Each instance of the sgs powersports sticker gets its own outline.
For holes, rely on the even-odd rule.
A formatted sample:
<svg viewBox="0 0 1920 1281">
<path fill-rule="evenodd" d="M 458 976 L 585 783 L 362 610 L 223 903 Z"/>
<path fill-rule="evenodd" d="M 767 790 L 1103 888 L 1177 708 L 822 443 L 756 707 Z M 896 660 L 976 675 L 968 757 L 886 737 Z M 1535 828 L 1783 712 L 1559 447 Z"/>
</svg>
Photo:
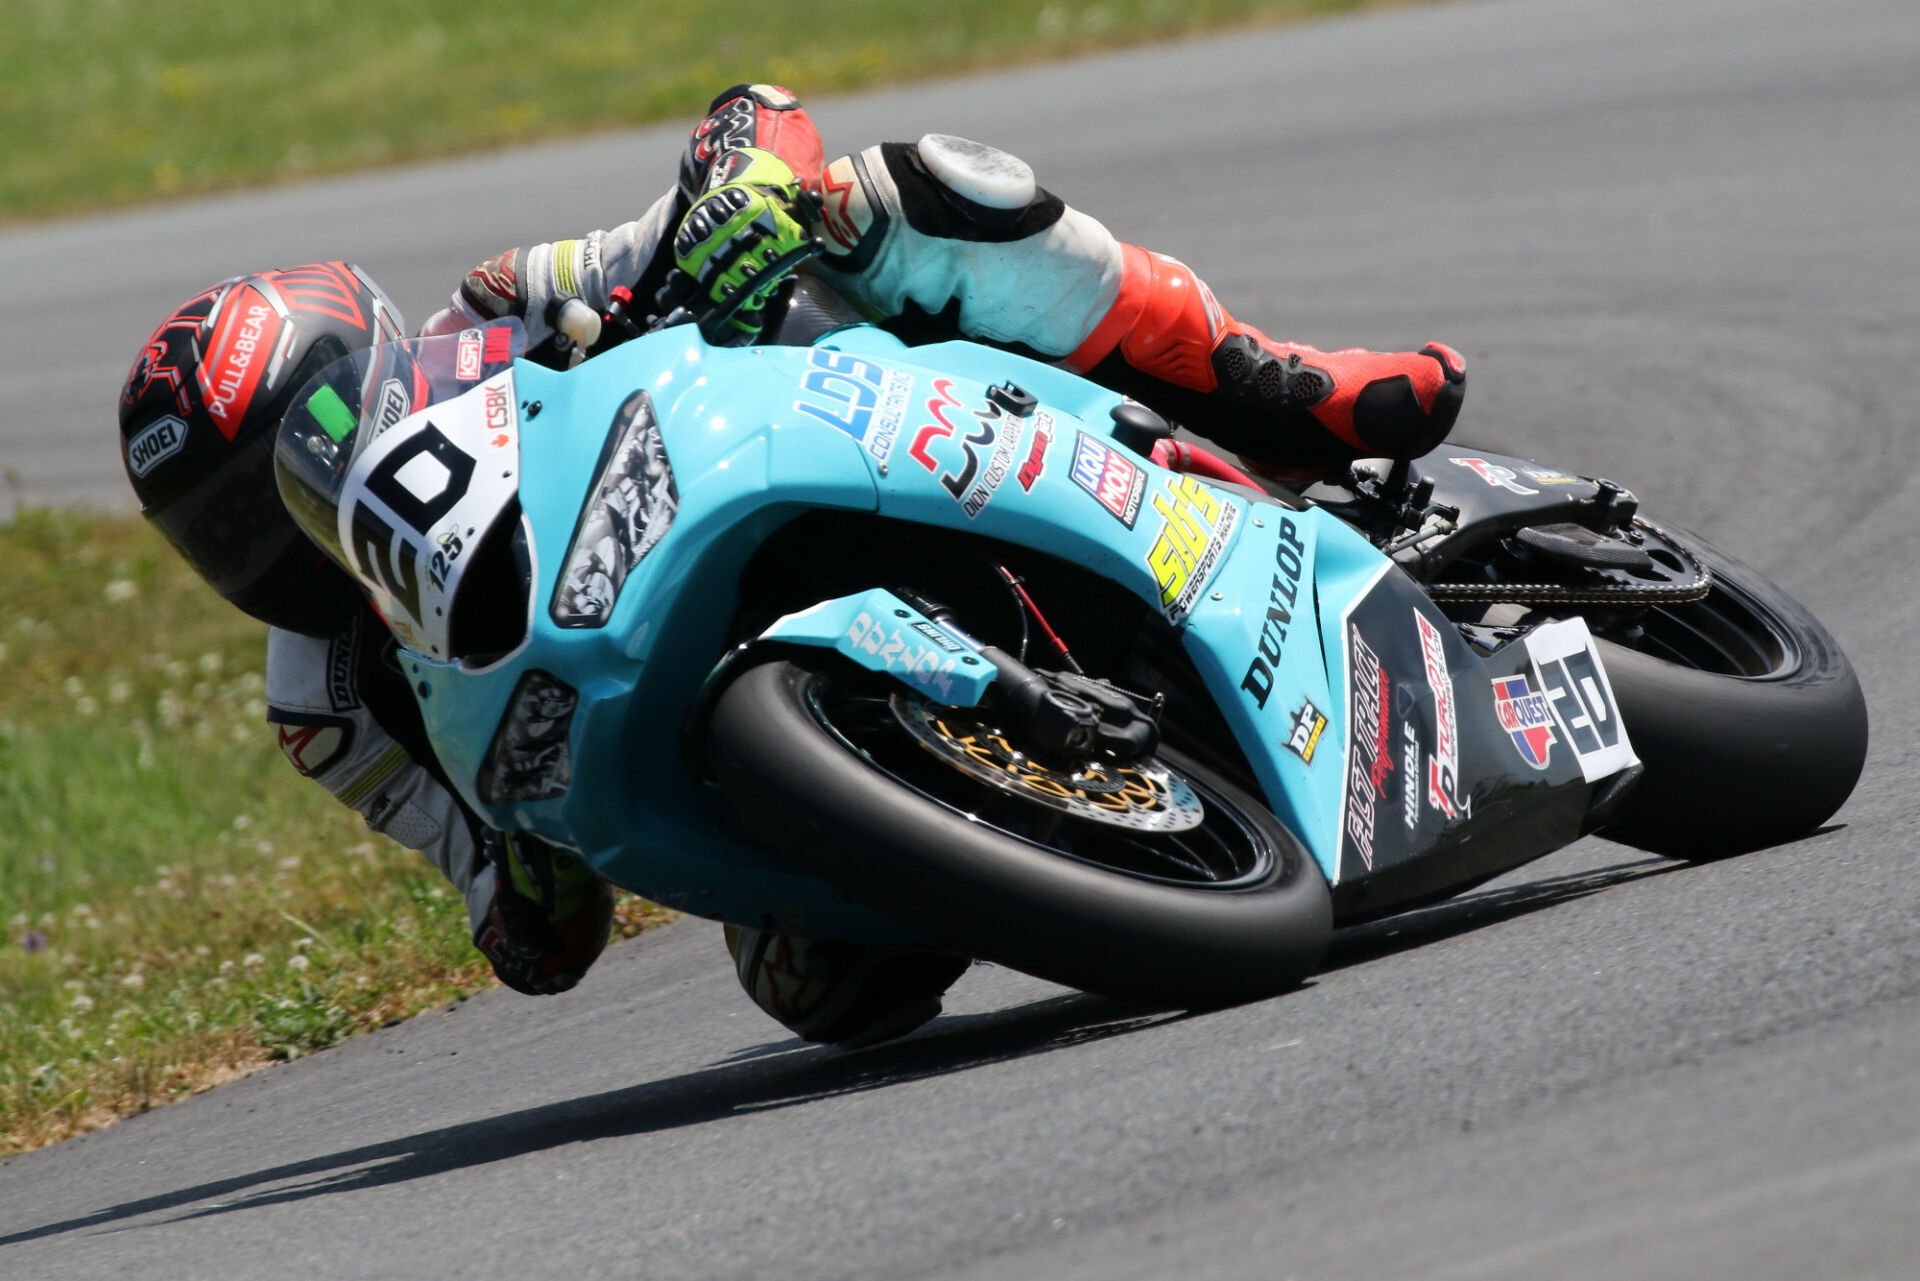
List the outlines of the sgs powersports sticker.
<svg viewBox="0 0 1920 1281">
<path fill-rule="evenodd" d="M 1547 624 L 1528 634 L 1523 640 L 1531 665 L 1530 691 L 1536 690 L 1552 720 L 1552 732 L 1574 752 L 1586 782 L 1597 782 L 1637 763 L 1609 681 L 1584 621 L 1576 618 Z M 1532 709 L 1521 711 L 1517 722 L 1532 716 Z M 1553 738 L 1549 737 L 1540 750 L 1545 755 Z"/>
<path fill-rule="evenodd" d="M 1158 584 L 1161 606 L 1168 619 L 1176 624 L 1185 619 L 1222 557 L 1237 522 L 1238 507 L 1195 478 L 1183 475 L 1169 481 L 1164 492 L 1154 495 L 1150 505 L 1162 517 L 1163 525 L 1145 559 Z"/>
</svg>

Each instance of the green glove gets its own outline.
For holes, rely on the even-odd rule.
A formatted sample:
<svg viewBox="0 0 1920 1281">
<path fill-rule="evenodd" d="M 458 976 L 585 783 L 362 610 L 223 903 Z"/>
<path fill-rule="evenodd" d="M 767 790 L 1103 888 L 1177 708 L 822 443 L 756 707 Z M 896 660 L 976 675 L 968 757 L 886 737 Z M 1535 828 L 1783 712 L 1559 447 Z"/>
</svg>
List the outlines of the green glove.
<svg viewBox="0 0 1920 1281">
<path fill-rule="evenodd" d="M 759 280 L 774 260 L 803 246 L 811 236 L 804 216 L 804 198 L 795 173 L 775 154 L 758 148 L 741 147 L 721 162 L 728 180 L 701 195 L 683 219 L 674 241 L 675 264 L 698 285 L 698 292 L 715 303 L 725 302 L 744 289 L 751 296 L 724 322 L 722 333 L 707 333 L 707 339 L 718 343 L 747 344 L 757 339 L 765 323 L 765 303 L 780 280 Z"/>
</svg>

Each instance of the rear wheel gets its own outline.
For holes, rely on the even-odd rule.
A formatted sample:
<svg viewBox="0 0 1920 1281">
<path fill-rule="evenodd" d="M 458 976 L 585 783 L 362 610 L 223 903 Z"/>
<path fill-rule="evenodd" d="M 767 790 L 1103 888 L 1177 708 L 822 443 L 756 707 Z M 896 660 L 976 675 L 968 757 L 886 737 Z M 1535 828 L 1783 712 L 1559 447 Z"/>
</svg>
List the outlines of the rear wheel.
<svg viewBox="0 0 1920 1281">
<path fill-rule="evenodd" d="M 1868 737 L 1866 705 L 1851 665 L 1831 635 L 1808 611 L 1757 571 L 1690 534 L 1679 537 L 1713 571 L 1715 586 L 1704 600 L 1650 608 L 1632 648 L 1602 640 L 1607 670 L 1635 749 L 1647 770 L 1601 835 L 1652 851 L 1693 860 L 1720 857 L 1804 836 L 1829 818 L 1849 796 L 1863 767 Z"/>
<path fill-rule="evenodd" d="M 1167 749 L 1134 767 L 1053 765 L 1027 753 L 986 713 L 928 705 L 829 658 L 768 662 L 741 673 L 719 700 L 708 729 L 713 774 L 770 847 L 949 947 L 1092 993 L 1185 1007 L 1231 1004 L 1279 993 L 1303 980 L 1320 960 L 1332 929 L 1329 893 L 1317 866 L 1296 838 L 1257 801 L 1199 763 Z"/>
</svg>

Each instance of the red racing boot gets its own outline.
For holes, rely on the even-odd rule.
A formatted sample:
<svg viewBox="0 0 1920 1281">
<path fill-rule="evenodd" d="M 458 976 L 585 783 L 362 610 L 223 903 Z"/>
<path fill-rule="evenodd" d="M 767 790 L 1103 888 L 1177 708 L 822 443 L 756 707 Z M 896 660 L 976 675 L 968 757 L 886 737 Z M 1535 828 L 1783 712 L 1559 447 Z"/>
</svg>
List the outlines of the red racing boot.
<svg viewBox="0 0 1920 1281">
<path fill-rule="evenodd" d="M 1416 352 L 1378 352 L 1358 348 L 1330 352 L 1274 340 L 1227 314 L 1206 284 L 1181 262 L 1133 245 L 1122 244 L 1122 282 L 1110 310 L 1064 363 L 1105 386 L 1121 391 L 1241 455 L 1254 469 L 1284 479 L 1298 479 L 1359 456 L 1416 457 L 1444 440 L 1458 415 L 1465 389 L 1464 360 L 1451 348 L 1432 342 Z"/>
</svg>

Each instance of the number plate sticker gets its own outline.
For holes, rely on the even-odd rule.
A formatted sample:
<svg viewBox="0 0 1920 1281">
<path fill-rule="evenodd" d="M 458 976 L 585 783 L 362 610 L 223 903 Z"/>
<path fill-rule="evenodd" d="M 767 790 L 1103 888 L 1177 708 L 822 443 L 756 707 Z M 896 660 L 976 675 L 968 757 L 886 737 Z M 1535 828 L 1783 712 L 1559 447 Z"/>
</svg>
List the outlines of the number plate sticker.
<svg viewBox="0 0 1920 1281">
<path fill-rule="evenodd" d="M 340 538 L 359 580 L 373 591 L 376 605 L 395 634 L 406 646 L 431 657 L 448 659 L 448 629 L 454 595 L 475 543 L 516 496 L 518 485 L 518 424 L 513 373 L 509 368 L 455 398 L 434 404 L 379 433 L 355 460 L 339 501 Z"/>
<path fill-rule="evenodd" d="M 1638 764 L 1604 668 L 1584 620 L 1574 619 L 1547 624 L 1528 634 L 1523 641 L 1530 660 L 1534 691 L 1543 695 L 1561 741 L 1573 749 L 1586 782 L 1596 782 Z"/>
</svg>

